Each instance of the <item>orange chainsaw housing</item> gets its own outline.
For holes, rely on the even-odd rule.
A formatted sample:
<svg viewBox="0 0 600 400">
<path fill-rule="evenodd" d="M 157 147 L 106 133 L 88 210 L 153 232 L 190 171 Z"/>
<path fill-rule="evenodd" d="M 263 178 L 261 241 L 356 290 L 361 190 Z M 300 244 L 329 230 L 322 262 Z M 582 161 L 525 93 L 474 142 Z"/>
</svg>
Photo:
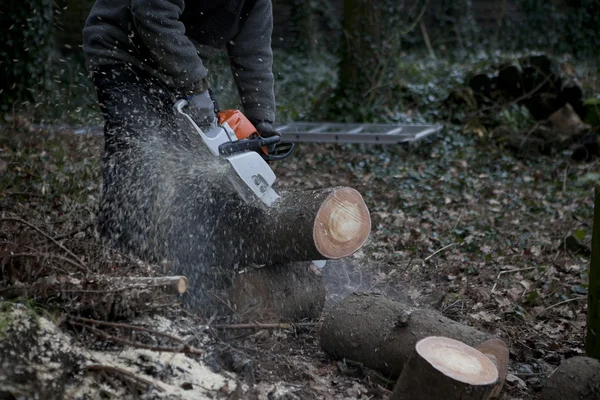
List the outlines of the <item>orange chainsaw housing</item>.
<svg viewBox="0 0 600 400">
<path fill-rule="evenodd" d="M 258 132 L 254 126 L 241 111 L 233 109 L 229 109 L 218 112 L 219 120 L 219 125 L 223 125 L 223 123 L 227 123 L 234 132 L 238 140 L 249 139 L 254 135 L 258 136 Z M 262 151 L 266 154 L 268 154 L 267 148 L 261 147 Z"/>
</svg>

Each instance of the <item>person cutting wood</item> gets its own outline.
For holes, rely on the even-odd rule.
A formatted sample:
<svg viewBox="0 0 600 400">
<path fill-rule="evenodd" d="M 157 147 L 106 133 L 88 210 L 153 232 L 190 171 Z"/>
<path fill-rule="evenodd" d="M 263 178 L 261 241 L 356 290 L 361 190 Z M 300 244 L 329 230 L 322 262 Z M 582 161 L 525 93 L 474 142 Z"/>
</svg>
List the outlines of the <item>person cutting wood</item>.
<svg viewBox="0 0 600 400">
<path fill-rule="evenodd" d="M 272 125 L 275 119 L 275 103 L 271 40 L 273 25 L 271 0 L 231 0 L 209 1 L 159 0 L 96 0 L 83 28 L 83 48 L 87 68 L 94 83 L 105 122 L 104 132 L 105 144 L 103 159 L 103 186 L 99 217 L 100 235 L 119 247 L 142 255 L 154 248 L 150 225 L 157 220 L 158 198 L 167 194 L 162 185 L 176 173 L 167 171 L 162 160 L 182 154 L 177 148 L 190 148 L 190 143 L 182 144 L 189 126 L 182 128 L 173 105 L 180 99 L 187 100 L 193 118 L 202 129 L 216 123 L 218 107 L 209 84 L 211 76 L 203 61 L 224 50 L 228 55 L 244 113 L 263 138 L 279 135 Z M 162 141 L 153 152 L 149 153 L 150 143 Z M 183 165 L 185 161 L 176 159 L 173 163 Z M 175 156 L 167 155 L 168 150 Z"/>
<path fill-rule="evenodd" d="M 92 73 L 108 123 L 117 123 L 126 109 L 141 102 L 145 104 L 170 100 L 180 97 L 188 99 L 203 124 L 211 123 L 215 113 L 215 102 L 209 87 L 209 73 L 202 59 L 213 56 L 221 49 L 226 49 L 245 114 L 263 138 L 279 134 L 272 126 L 275 119 L 275 103 L 273 85 L 271 37 L 273 25 L 271 0 L 234 0 L 187 2 L 183 0 L 96 0 L 83 29 L 83 48 L 88 69 Z M 152 116 L 139 115 L 143 118 Z"/>
</svg>

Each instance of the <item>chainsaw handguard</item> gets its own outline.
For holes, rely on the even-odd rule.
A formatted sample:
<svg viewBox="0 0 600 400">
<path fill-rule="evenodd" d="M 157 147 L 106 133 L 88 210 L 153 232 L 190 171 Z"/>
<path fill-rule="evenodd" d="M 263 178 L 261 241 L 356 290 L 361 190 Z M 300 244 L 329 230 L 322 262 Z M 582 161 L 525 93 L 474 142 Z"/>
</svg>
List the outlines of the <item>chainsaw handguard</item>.
<svg viewBox="0 0 600 400">
<path fill-rule="evenodd" d="M 280 137 L 274 136 L 275 137 L 264 138 L 260 137 L 253 139 L 238 140 L 238 141 L 224 143 L 219 146 L 219 153 L 224 156 L 228 156 L 237 153 L 245 151 L 258 151 L 264 146 L 270 146 L 275 144 L 280 141 Z"/>
</svg>

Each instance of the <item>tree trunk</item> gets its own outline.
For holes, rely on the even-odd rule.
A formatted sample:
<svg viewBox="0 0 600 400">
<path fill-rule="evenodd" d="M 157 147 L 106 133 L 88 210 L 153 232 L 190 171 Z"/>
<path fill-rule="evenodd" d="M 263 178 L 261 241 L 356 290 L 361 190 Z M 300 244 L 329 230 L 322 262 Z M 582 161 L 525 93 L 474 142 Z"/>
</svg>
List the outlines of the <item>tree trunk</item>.
<svg viewBox="0 0 600 400">
<path fill-rule="evenodd" d="M 377 104 L 381 105 L 389 101 L 394 86 L 389 84 L 392 76 L 394 61 L 400 47 L 400 35 L 401 17 L 405 2 L 387 0 L 383 1 L 363 0 L 344 0 L 343 28 L 344 36 L 342 40 L 341 55 L 339 66 L 339 81 L 336 95 L 331 106 L 335 110 L 343 110 L 355 119 L 361 119 L 370 118 L 369 112 L 379 113 L 381 109 L 369 110 Z"/>
<path fill-rule="evenodd" d="M 595 189 L 594 216 L 593 222 L 592 251 L 589 274 L 588 297 L 587 326 L 586 353 L 589 357 L 600 359 L 600 185 L 597 185 Z"/>
<path fill-rule="evenodd" d="M 9 112 L 11 106 L 21 102 L 34 101 L 33 93 L 44 87 L 48 70 L 48 62 L 52 49 L 53 15 L 53 0 L 35 0 L 33 1 L 15 1 L 3 2 L 0 14 L 0 23 L 3 40 L 0 49 L 0 74 L 5 77 L 0 80 L 0 112 Z"/>
<path fill-rule="evenodd" d="M 415 346 L 414 351 L 402 373 L 394 389 L 391 400 L 433 399 L 458 400 L 485 400 L 489 398 L 498 378 L 498 371 L 490 359 L 476 349 L 461 342 L 449 338 L 432 336 L 420 340 Z"/>
<path fill-rule="evenodd" d="M 428 336 L 443 336 L 458 340 L 472 346 L 482 343 L 491 336 L 471 327 L 457 323 L 441 315 L 438 311 L 431 309 L 416 309 L 406 304 L 389 299 L 381 295 L 355 293 L 347 297 L 331 309 L 325 317 L 320 333 L 321 346 L 325 352 L 338 359 L 347 359 L 362 363 L 365 366 L 376 370 L 391 378 L 398 378 L 411 355 L 417 341 Z"/>
</svg>

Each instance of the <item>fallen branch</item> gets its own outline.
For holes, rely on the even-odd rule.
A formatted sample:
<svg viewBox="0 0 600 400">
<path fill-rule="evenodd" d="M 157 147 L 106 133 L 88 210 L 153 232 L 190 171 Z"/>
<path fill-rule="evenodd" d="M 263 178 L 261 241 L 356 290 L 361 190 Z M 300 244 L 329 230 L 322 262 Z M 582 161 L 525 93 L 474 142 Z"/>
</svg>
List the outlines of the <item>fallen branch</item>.
<svg viewBox="0 0 600 400">
<path fill-rule="evenodd" d="M 46 233 L 36 226 L 22 219 L 14 217 L 3 217 L 5 218 L 0 218 L 0 222 L 14 222 L 22 224 L 27 226 L 36 231 L 51 241 L 56 245 L 63 250 L 72 257 L 73 257 L 82 269 L 89 273 L 90 272 L 88 268 L 84 262 L 67 248 L 52 237 Z"/>
<path fill-rule="evenodd" d="M 78 326 L 88 330 L 96 335 L 101 337 L 104 339 L 123 345 L 143 349 L 159 352 L 163 352 L 182 353 L 196 355 L 203 355 L 205 351 L 186 345 L 179 348 L 172 347 L 154 346 L 119 338 L 104 332 L 89 325 L 83 324 L 78 322 L 70 321 L 70 325 Z"/>
<path fill-rule="evenodd" d="M 26 258 L 42 258 L 53 259 L 61 261 L 66 263 L 74 267 L 78 270 L 85 273 L 90 271 L 85 267 L 83 267 L 78 263 L 66 257 L 57 254 L 47 253 L 13 253 L 6 256 L 9 258 L 17 258 L 21 257 Z"/>
<path fill-rule="evenodd" d="M 424 259 L 425 262 L 441 252 L 449 248 L 460 244 L 458 243 L 453 243 L 439 249 Z"/>
<path fill-rule="evenodd" d="M 538 317 L 547 311 L 551 309 L 570 302 L 577 301 L 587 300 L 587 296 L 578 296 L 580 297 L 576 297 L 562 301 L 559 302 L 554 304 L 547 307 L 538 314 L 535 316 Z"/>
<path fill-rule="evenodd" d="M 214 324 L 210 326 L 210 328 L 217 329 L 226 330 L 249 329 L 259 330 L 266 329 L 293 329 L 296 327 L 313 327 L 318 326 L 318 323 L 248 323 L 244 324 Z"/>
<path fill-rule="evenodd" d="M 122 323 L 116 323 L 85 318 L 76 316 L 69 316 L 69 319 L 85 322 L 92 324 L 108 326 L 117 328 L 126 329 L 145 332 L 150 333 L 157 336 L 161 336 L 172 340 L 177 342 L 181 344 L 186 344 L 186 341 L 180 337 L 153 329 L 135 325 Z"/>
<path fill-rule="evenodd" d="M 160 392 L 164 392 L 165 390 L 161 385 L 152 382 L 133 373 L 133 372 L 118 367 L 96 364 L 86 366 L 87 371 L 104 372 L 113 373 L 122 380 L 125 377 L 129 378 L 137 384 L 140 385 L 140 384 L 145 385 L 144 389 L 147 389 L 149 387 L 153 387 Z"/>
<path fill-rule="evenodd" d="M 525 268 L 509 270 L 501 271 L 497 276 L 496 281 L 491 290 L 493 293 L 497 285 L 497 282 L 503 274 L 513 273 L 525 271 L 532 270 L 539 268 L 540 267 L 527 267 L 529 268 Z"/>
</svg>

